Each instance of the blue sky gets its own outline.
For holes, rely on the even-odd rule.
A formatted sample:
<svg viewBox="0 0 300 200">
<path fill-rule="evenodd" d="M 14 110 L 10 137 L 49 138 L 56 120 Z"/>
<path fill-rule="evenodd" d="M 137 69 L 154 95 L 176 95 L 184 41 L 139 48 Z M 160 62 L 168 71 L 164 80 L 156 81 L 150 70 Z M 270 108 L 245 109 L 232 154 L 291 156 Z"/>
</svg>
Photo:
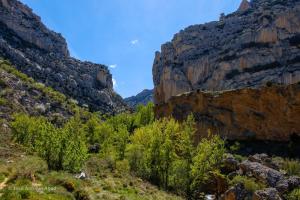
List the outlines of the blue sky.
<svg viewBox="0 0 300 200">
<path fill-rule="evenodd" d="M 66 38 L 71 55 L 80 59 L 102 64 L 109 66 L 115 82 L 115 89 L 121 96 L 126 97 L 134 95 L 145 89 L 149 89 L 153 88 L 152 75 L 152 67 L 155 51 L 160 50 L 161 44 L 171 40 L 174 34 L 190 25 L 203 23 L 217 20 L 222 12 L 226 14 L 233 12 L 239 7 L 240 0 L 20 0 L 33 9 L 33 11 L 41 17 L 43 22 L 51 29 L 62 34 Z"/>
</svg>

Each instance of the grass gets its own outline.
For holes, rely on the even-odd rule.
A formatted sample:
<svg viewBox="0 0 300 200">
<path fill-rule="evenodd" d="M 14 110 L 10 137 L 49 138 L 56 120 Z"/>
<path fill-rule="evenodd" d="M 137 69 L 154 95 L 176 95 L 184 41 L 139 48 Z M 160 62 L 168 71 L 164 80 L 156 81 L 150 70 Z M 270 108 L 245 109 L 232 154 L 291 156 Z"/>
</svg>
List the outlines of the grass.
<svg viewBox="0 0 300 200">
<path fill-rule="evenodd" d="M 296 189 L 295 189 L 290 193 L 287 195 L 286 199 L 289 200 L 299 200 L 300 198 L 300 187 Z"/>
<path fill-rule="evenodd" d="M 300 161 L 297 159 L 293 159 L 277 157 L 275 157 L 271 160 L 279 165 L 280 169 L 284 171 L 290 176 L 294 175 L 299 176 L 300 176 Z"/>
<path fill-rule="evenodd" d="M 288 175 L 292 176 L 293 175 L 300 176 L 300 164 L 299 160 L 288 159 L 284 159 L 284 161 L 282 165 L 282 169 L 286 171 Z"/>
<path fill-rule="evenodd" d="M 9 180 L 7 186 L 2 192 L 1 200 L 17 200 L 21 199 L 36 200 L 59 200 L 80 199 L 87 200 L 92 199 L 123 200 L 180 200 L 183 198 L 169 194 L 148 183 L 143 181 L 139 178 L 130 175 L 127 171 L 127 165 L 125 161 L 118 164 L 118 169 L 111 171 L 111 169 L 107 169 L 106 163 L 95 155 L 90 158 L 87 163 L 89 163 L 84 169 L 91 173 L 88 179 L 84 180 L 77 179 L 74 174 L 61 171 L 50 171 L 45 167 L 45 163 L 38 157 L 30 155 L 23 155 L 21 158 L 19 157 L 12 159 L 12 162 L 8 164 L 5 162 L 0 162 L 0 174 L 7 174 L 4 176 L 9 177 Z M 33 174 L 35 178 L 31 178 Z"/>
</svg>

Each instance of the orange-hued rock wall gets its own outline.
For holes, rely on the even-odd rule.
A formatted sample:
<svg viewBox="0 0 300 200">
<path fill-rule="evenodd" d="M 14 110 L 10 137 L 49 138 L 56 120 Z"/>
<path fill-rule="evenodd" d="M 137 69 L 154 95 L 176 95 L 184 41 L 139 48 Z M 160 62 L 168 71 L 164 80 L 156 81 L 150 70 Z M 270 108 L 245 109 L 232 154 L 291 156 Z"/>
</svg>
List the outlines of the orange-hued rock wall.
<svg viewBox="0 0 300 200">
<path fill-rule="evenodd" d="M 170 98 L 168 102 L 155 106 L 155 114 L 157 118 L 167 117 L 171 116 L 181 121 L 185 119 L 191 113 L 194 115 L 197 125 L 196 141 L 203 137 L 207 136 L 208 130 L 221 136 L 231 140 L 247 140 L 252 139 L 274 141 L 288 141 L 292 135 L 296 135 L 300 136 L 300 83 L 287 86 L 279 86 L 275 85 L 267 87 L 267 86 L 257 89 L 248 88 L 229 91 L 215 92 L 206 92 L 196 91 L 176 96 Z"/>
</svg>

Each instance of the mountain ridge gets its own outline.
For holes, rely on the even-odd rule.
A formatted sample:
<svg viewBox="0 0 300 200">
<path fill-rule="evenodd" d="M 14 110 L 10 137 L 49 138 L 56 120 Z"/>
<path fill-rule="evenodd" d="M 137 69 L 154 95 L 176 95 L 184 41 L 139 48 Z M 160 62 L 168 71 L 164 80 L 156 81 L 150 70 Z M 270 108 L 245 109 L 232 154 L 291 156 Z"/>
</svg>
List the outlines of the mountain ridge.
<svg viewBox="0 0 300 200">
<path fill-rule="evenodd" d="M 0 0 L 0 56 L 11 61 L 14 66 L 19 70 L 38 81 L 43 83 L 77 100 L 80 105 L 84 105 L 95 111 L 100 111 L 104 113 L 118 113 L 128 109 L 120 95 L 114 92 L 111 73 L 109 71 L 107 66 L 88 62 L 82 62 L 74 58 L 70 57 L 66 41 L 61 35 L 50 30 L 41 22 L 41 18 L 32 12 L 31 8 L 16 0 Z"/>
</svg>

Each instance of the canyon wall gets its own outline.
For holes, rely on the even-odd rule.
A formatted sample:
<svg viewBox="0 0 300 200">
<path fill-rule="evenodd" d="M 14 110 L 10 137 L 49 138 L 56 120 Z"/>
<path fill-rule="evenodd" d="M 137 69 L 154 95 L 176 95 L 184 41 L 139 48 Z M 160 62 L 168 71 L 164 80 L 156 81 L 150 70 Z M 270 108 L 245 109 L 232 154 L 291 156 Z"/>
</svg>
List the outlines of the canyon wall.
<svg viewBox="0 0 300 200">
<path fill-rule="evenodd" d="M 162 45 L 161 52 L 156 52 L 153 68 L 154 94 L 154 103 L 160 104 L 168 101 L 172 96 L 199 89 L 203 90 L 216 91 L 249 87 L 257 88 L 269 82 L 281 83 L 286 85 L 295 83 L 300 81 L 300 0 L 252 0 L 250 3 L 244 0 L 239 9 L 235 12 L 226 16 L 222 14 L 220 20 L 204 24 L 191 26 L 181 31 L 175 35 L 171 42 Z"/>
<path fill-rule="evenodd" d="M 171 116 L 181 121 L 185 120 L 189 114 L 193 114 L 197 125 L 197 133 L 195 136 L 197 142 L 203 137 L 207 136 L 209 129 L 212 133 L 221 135 L 221 136 L 230 140 L 257 140 L 280 141 L 289 141 L 292 136 L 300 136 L 300 83 L 286 86 L 279 86 L 277 85 L 262 87 L 258 89 L 247 88 L 229 91 L 217 92 L 209 92 L 195 91 L 172 97 L 171 97 L 167 103 L 156 105 L 155 109 L 155 113 L 158 118 Z"/>
<path fill-rule="evenodd" d="M 117 113 L 126 110 L 127 106 L 119 95 L 115 93 L 113 89 L 112 76 L 106 66 L 89 62 L 83 62 L 71 57 L 70 57 L 66 41 L 61 35 L 50 30 L 42 23 L 40 17 L 34 14 L 30 8 L 16 0 L 0 0 L 0 57 L 8 60 L 15 65 L 17 69 L 28 75 L 36 80 L 45 84 L 77 100 L 79 104 L 87 106 L 94 111 L 101 111 L 105 113 Z"/>
</svg>

